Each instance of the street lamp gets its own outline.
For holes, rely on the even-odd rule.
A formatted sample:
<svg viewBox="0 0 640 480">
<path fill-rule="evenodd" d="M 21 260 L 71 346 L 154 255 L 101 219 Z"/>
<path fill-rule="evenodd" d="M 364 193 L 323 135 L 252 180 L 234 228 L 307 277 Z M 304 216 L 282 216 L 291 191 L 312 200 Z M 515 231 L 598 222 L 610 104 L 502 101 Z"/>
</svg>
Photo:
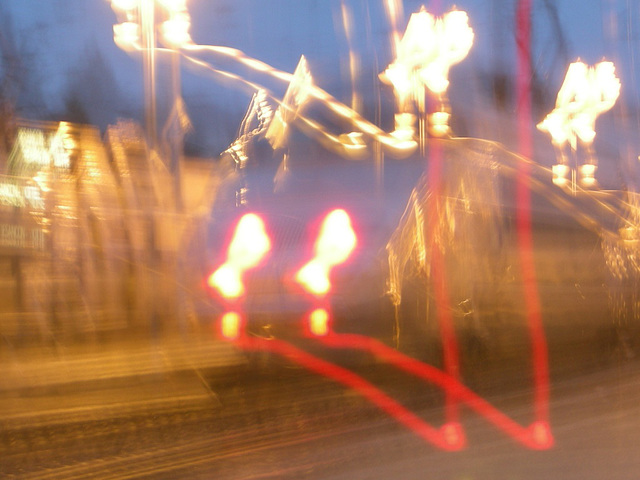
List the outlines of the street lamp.
<svg viewBox="0 0 640 480">
<path fill-rule="evenodd" d="M 109 0 L 121 23 L 113 26 L 115 44 L 126 51 L 141 51 L 143 56 L 143 65 L 145 117 L 145 124 L 148 143 L 153 150 L 158 150 L 158 134 L 156 96 L 156 40 L 159 39 L 161 44 L 170 49 L 171 67 L 171 88 L 172 106 L 162 133 L 168 137 L 168 151 L 164 154 L 169 157 L 169 167 L 173 175 L 177 206 L 181 208 L 182 200 L 180 181 L 180 161 L 183 147 L 184 111 L 180 93 L 180 59 L 178 50 L 192 43 L 189 32 L 190 26 L 190 18 L 186 5 L 186 0 Z M 178 125 L 170 134 L 172 122 Z"/>
<path fill-rule="evenodd" d="M 145 92 L 145 117 L 148 139 L 154 149 L 157 143 L 155 71 L 156 39 L 158 30 L 160 41 L 169 48 L 176 49 L 192 43 L 189 33 L 190 23 L 190 17 L 186 7 L 186 0 L 110 0 L 113 9 L 122 23 L 113 26 L 115 43 L 125 51 L 132 51 L 141 50 L 143 55 L 143 69 Z M 180 86 L 173 79 L 174 101 L 179 93 L 175 90 Z M 164 19 L 160 24 L 156 26 L 156 15 Z M 172 60 L 172 70 L 177 71 L 177 63 Z"/>
<path fill-rule="evenodd" d="M 449 118 L 444 99 L 449 85 L 448 74 L 451 66 L 460 62 L 466 57 L 473 43 L 474 34 L 468 23 L 467 12 L 455 10 L 449 12 L 440 18 L 432 16 L 423 6 L 420 11 L 411 15 L 405 32 L 398 45 L 397 57 L 380 76 L 382 81 L 393 86 L 396 96 L 397 110 L 395 135 L 403 138 L 413 134 L 415 121 L 412 111 L 412 102 L 417 105 L 420 127 L 419 133 L 423 147 L 426 134 L 425 124 L 426 120 L 425 91 L 429 91 L 438 97 L 441 110 L 430 116 L 431 132 L 434 136 L 445 136 L 449 131 L 448 122 Z"/>
<path fill-rule="evenodd" d="M 597 162 L 592 145 L 596 135 L 595 128 L 596 119 L 601 114 L 611 109 L 615 104 L 619 95 L 621 86 L 620 81 L 615 74 L 615 65 L 611 62 L 601 62 L 593 66 L 589 66 L 580 61 L 570 64 L 564 81 L 558 93 L 556 107 L 537 125 L 538 129 L 549 134 L 558 156 L 558 163 L 552 167 L 553 183 L 563 187 L 570 183 L 573 192 L 575 193 L 577 181 L 585 188 L 595 187 L 597 183 L 595 177 Z M 587 153 L 585 161 L 580 165 L 577 156 L 578 146 Z M 565 151 L 568 143 L 570 151 L 568 156 Z M 568 178 L 570 173 L 572 177 L 570 182 Z"/>
</svg>

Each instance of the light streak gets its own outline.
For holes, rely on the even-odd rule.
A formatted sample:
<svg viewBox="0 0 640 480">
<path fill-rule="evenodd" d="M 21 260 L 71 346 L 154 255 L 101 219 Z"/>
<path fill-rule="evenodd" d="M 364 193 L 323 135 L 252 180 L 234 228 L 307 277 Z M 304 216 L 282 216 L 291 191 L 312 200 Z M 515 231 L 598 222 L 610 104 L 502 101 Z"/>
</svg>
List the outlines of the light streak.
<svg viewBox="0 0 640 480">
<path fill-rule="evenodd" d="M 299 109 L 302 109 L 307 102 L 310 90 L 313 80 L 309 71 L 305 57 L 302 56 L 286 91 L 282 101 L 266 131 L 265 136 L 270 142 L 274 150 L 280 149 L 285 145 L 290 123 L 295 119 Z"/>
<path fill-rule="evenodd" d="M 437 95 L 444 95 L 449 85 L 448 74 L 451 66 L 460 62 L 466 57 L 473 43 L 474 33 L 469 26 L 467 12 L 454 10 L 439 18 L 434 17 L 423 8 L 420 11 L 411 15 L 404 35 L 398 45 L 397 55 L 395 60 L 384 73 L 381 78 L 393 84 L 398 96 L 398 103 L 402 109 L 410 92 L 417 98 L 420 93 L 420 83 Z"/>
<path fill-rule="evenodd" d="M 244 322 L 241 316 L 234 312 L 227 312 L 222 318 L 221 333 L 224 340 L 231 341 L 240 348 L 249 351 L 266 351 L 275 353 L 313 372 L 342 384 L 358 393 L 395 420 L 410 429 L 425 441 L 443 450 L 454 451 L 463 449 L 467 442 L 462 423 L 447 421 L 439 429 L 431 425 L 393 399 L 373 384 L 351 371 L 322 359 L 302 350 L 290 343 L 276 338 L 264 339 L 243 334 Z M 321 325 L 316 336 L 318 341 L 330 348 L 363 350 L 403 371 L 440 388 L 525 447 L 536 450 L 544 450 L 553 447 L 554 440 L 548 423 L 537 419 L 527 426 L 522 426 L 464 385 L 457 379 L 434 367 L 407 356 L 371 338 L 358 335 L 334 333 L 324 321 L 330 314 L 324 309 L 320 308 L 313 311 L 310 317 L 317 316 Z"/>
<path fill-rule="evenodd" d="M 220 321 L 221 325 L 221 335 L 228 340 L 236 340 L 245 333 L 245 326 L 246 320 L 240 313 L 233 311 L 228 311 L 222 316 Z"/>
<path fill-rule="evenodd" d="M 298 348 L 288 342 L 278 339 L 266 339 L 244 335 L 240 335 L 234 344 L 247 351 L 267 351 L 277 354 L 310 371 L 339 383 L 358 393 L 374 405 L 427 442 L 443 450 L 450 451 L 458 451 L 465 447 L 465 438 L 454 434 L 451 434 L 457 430 L 456 426 L 446 424 L 441 428 L 435 428 L 385 393 L 373 384 L 351 371 L 322 359 Z"/>
<path fill-rule="evenodd" d="M 25 180 L 18 177 L 7 177 L 7 181 L 0 180 L 0 204 L 2 205 L 22 208 L 27 207 L 32 209 L 41 211 L 45 209 L 45 202 L 41 193 L 41 189 L 34 185 L 29 185 Z"/>
<path fill-rule="evenodd" d="M 354 49 L 353 42 L 354 29 L 353 24 L 353 16 L 351 11 L 345 2 L 345 0 L 341 0 L 341 8 L 342 24 L 345 34 L 349 51 L 349 67 L 351 86 L 351 109 L 354 111 L 361 111 L 362 105 L 362 98 L 358 92 L 356 79 L 360 70 L 360 60 Z"/>
<path fill-rule="evenodd" d="M 361 350 L 368 352 L 383 361 L 422 380 L 435 385 L 452 397 L 457 402 L 461 402 L 491 423 L 497 428 L 512 438 L 528 448 L 539 450 L 550 449 L 553 445 L 553 437 L 548 423 L 543 419 L 536 418 L 529 426 L 523 426 L 519 424 L 471 390 L 456 378 L 431 365 L 421 362 L 398 351 L 372 338 L 353 334 L 340 334 L 330 331 L 324 335 L 318 336 L 317 340 L 329 348 Z M 455 435 L 459 437 L 453 443 L 464 442 L 464 431 L 462 425 L 455 421 L 448 420 L 446 424 L 450 428 L 455 427 Z"/>
<path fill-rule="evenodd" d="M 318 102 L 342 119 L 350 123 L 355 130 L 365 134 L 381 144 L 387 153 L 397 158 L 405 158 L 413 153 L 417 147 L 417 143 L 412 140 L 400 140 L 394 136 L 385 132 L 317 86 L 311 84 L 308 93 L 310 98 Z M 187 45 L 181 51 L 186 59 L 199 66 L 225 77 L 230 78 L 251 86 L 256 90 L 265 87 L 248 81 L 237 75 L 216 69 L 204 61 L 195 58 L 185 53 L 200 51 L 209 52 L 232 58 L 241 64 L 277 79 L 291 83 L 295 75 L 278 70 L 265 63 L 247 56 L 240 50 L 226 47 L 195 45 Z M 340 144 L 340 137 L 326 133 L 324 128 L 313 122 L 303 119 L 304 123 L 313 131 L 318 131 L 330 145 Z M 350 154 L 354 150 L 348 146 L 342 149 L 338 148 L 347 158 L 351 158 Z M 360 158 L 363 156 L 358 154 L 356 158 Z"/>
<path fill-rule="evenodd" d="M 437 241 L 441 234 L 442 224 L 437 220 L 440 216 L 442 190 L 441 185 L 443 162 L 443 155 L 442 144 L 437 141 L 431 141 L 429 148 L 430 157 L 428 181 L 430 190 L 432 194 L 427 200 L 427 212 L 428 218 L 425 226 L 426 240 L 430 246 L 431 256 L 430 260 L 435 296 L 436 310 L 443 348 L 444 363 L 445 371 L 457 380 L 459 376 L 459 351 L 452 316 L 449 308 L 450 298 L 448 291 L 444 255 Z M 445 408 L 448 421 L 458 423 L 459 410 L 453 397 L 447 391 Z"/>
<path fill-rule="evenodd" d="M 440 113 L 447 114 L 444 100 L 449 84 L 448 76 L 450 68 L 464 59 L 471 48 L 474 38 L 474 33 L 469 24 L 466 12 L 454 10 L 439 18 L 432 16 L 423 6 L 420 11 L 411 15 L 402 39 L 398 42 L 395 59 L 379 77 L 383 82 L 392 85 L 395 93 L 398 113 L 410 113 L 415 105 L 418 111 L 418 137 L 420 142 L 421 154 L 425 153 L 426 138 L 427 134 L 425 97 L 427 90 L 437 96 L 441 104 Z M 448 135 L 448 114 L 435 116 L 430 119 L 435 122 L 431 130 L 432 135 L 440 137 Z M 396 130 L 407 131 L 407 125 L 396 124 Z"/>
<path fill-rule="evenodd" d="M 191 43 L 191 38 L 189 32 L 191 24 L 189 15 L 183 11 L 178 13 L 172 14 L 170 18 L 162 23 L 161 28 L 162 37 L 169 46 L 178 48 Z"/>
<path fill-rule="evenodd" d="M 53 168 L 63 170 L 67 170 L 71 167 L 70 148 L 74 146 L 73 141 L 68 134 L 63 121 L 56 132 L 46 132 L 40 129 L 30 128 L 20 128 L 8 161 L 13 174 L 25 170 L 29 171 Z"/>
<path fill-rule="evenodd" d="M 137 50 L 141 37 L 139 24 L 134 22 L 122 22 L 124 23 L 117 24 L 113 26 L 114 42 L 120 48 L 125 51 L 133 51 Z"/>
<path fill-rule="evenodd" d="M 521 163 L 517 179 L 517 214 L 516 222 L 525 304 L 527 315 L 529 333 L 532 346 L 532 357 L 534 377 L 534 400 L 537 418 L 542 422 L 549 423 L 549 386 L 548 351 L 542 321 L 542 315 L 536 277 L 535 264 L 533 254 L 533 240 L 531 224 L 531 203 L 529 181 L 531 171 L 528 163 Z M 518 140 L 521 155 L 531 159 L 533 151 L 533 141 L 531 129 L 531 10 L 531 0 L 519 0 L 516 19 L 517 53 L 518 76 L 517 81 Z"/>
<path fill-rule="evenodd" d="M 398 50 L 401 39 L 400 29 L 399 28 L 400 20 L 404 17 L 403 10 L 402 1 L 398 0 L 384 0 L 385 11 L 389 21 L 392 52 L 393 56 L 397 55 Z"/>
</svg>

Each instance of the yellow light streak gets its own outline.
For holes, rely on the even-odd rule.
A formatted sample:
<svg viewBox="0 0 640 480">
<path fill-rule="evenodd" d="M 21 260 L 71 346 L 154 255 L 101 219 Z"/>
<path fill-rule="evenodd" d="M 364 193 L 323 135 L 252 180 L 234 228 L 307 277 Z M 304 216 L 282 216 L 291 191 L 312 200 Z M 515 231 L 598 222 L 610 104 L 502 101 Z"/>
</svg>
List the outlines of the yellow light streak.
<svg viewBox="0 0 640 480">
<path fill-rule="evenodd" d="M 266 132 L 266 137 L 270 142 L 274 150 L 281 148 L 286 144 L 289 123 L 293 121 L 297 113 L 298 109 L 302 108 L 309 98 L 311 88 L 313 81 L 305 57 L 301 57 L 281 103 L 275 113 L 275 115 Z"/>
<path fill-rule="evenodd" d="M 357 113 L 337 100 L 325 91 L 315 85 L 311 84 L 308 91 L 309 97 L 325 106 L 332 112 L 350 123 L 354 130 L 361 132 L 382 145 L 385 152 L 396 158 L 405 158 L 412 154 L 417 148 L 417 143 L 413 140 L 401 140 L 392 135 L 387 133 L 361 116 Z M 206 51 L 230 57 L 242 64 L 282 81 L 291 82 L 295 75 L 278 70 L 258 60 L 248 57 L 239 50 L 227 47 L 195 45 L 188 45 L 181 50 L 185 59 L 190 62 L 223 77 L 248 86 L 256 90 L 261 89 L 268 91 L 264 86 L 247 80 L 237 75 L 217 69 L 205 62 L 187 54 L 184 52 Z M 339 137 L 327 133 L 325 128 L 298 113 L 295 118 L 305 123 L 308 128 L 323 137 L 327 144 L 335 151 L 339 153 L 346 153 L 351 151 L 350 147 L 345 148 L 340 142 Z M 357 158 L 361 158 L 363 152 L 359 151 Z M 269 95 L 277 100 L 274 94 Z"/>
<path fill-rule="evenodd" d="M 450 117 L 450 113 L 445 111 L 434 112 L 430 117 L 430 130 L 432 135 L 436 137 L 442 137 L 446 135 L 450 132 L 449 121 Z"/>
<path fill-rule="evenodd" d="M 345 2 L 344 0 L 341 0 L 341 11 L 343 27 L 345 34 L 349 50 L 349 68 L 351 85 L 352 89 L 351 96 L 351 108 L 355 111 L 361 111 L 362 99 L 358 92 L 356 79 L 360 70 L 360 60 L 353 47 L 353 40 L 354 32 L 352 12 Z"/>
<path fill-rule="evenodd" d="M 329 331 L 329 314 L 327 310 L 323 308 L 319 308 L 312 311 L 309 316 L 309 328 L 311 333 L 316 336 L 324 336 L 328 335 Z"/>
<path fill-rule="evenodd" d="M 258 215 L 254 214 L 246 214 L 240 219 L 228 251 L 228 262 L 237 267 L 241 270 L 245 270 L 256 267 L 259 263 L 269 251 L 271 247 L 271 243 L 266 231 L 264 223 Z"/>
<path fill-rule="evenodd" d="M 244 294 L 244 286 L 241 277 L 241 271 L 226 263 L 220 267 L 209 277 L 208 282 L 209 286 L 218 290 L 223 297 L 231 299 L 238 298 Z"/>
<path fill-rule="evenodd" d="M 399 0 L 385 0 L 384 4 L 386 13 L 388 17 L 391 28 L 390 36 L 391 35 L 392 54 L 397 55 L 399 45 L 401 40 L 401 36 L 398 27 L 400 19 L 403 18 L 403 13 L 402 2 Z"/>
<path fill-rule="evenodd" d="M 317 296 L 322 296 L 330 292 L 331 284 L 329 279 L 330 267 L 315 258 L 303 266 L 296 275 L 295 280 L 301 285 L 310 293 Z"/>
<path fill-rule="evenodd" d="M 233 312 L 227 312 L 222 316 L 221 321 L 221 332 L 224 337 L 229 340 L 235 340 L 240 337 L 243 321 L 242 317 L 239 313 L 231 311 Z"/>
</svg>

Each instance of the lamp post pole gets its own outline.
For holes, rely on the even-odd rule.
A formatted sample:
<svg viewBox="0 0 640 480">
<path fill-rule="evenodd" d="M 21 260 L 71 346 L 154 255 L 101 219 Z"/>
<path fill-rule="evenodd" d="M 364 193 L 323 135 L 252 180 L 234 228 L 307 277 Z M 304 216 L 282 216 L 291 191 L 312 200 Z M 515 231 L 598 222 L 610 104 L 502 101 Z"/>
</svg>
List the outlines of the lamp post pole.
<svg viewBox="0 0 640 480">
<path fill-rule="evenodd" d="M 144 90 L 145 120 L 145 126 L 147 135 L 147 139 L 151 148 L 156 150 L 158 141 L 157 130 L 156 87 L 156 54 L 155 50 L 156 46 L 155 19 L 155 0 L 141 0 L 140 7 L 140 19 L 142 34 L 142 42 Z"/>
<path fill-rule="evenodd" d="M 152 151 L 161 151 L 166 164 L 173 177 L 176 203 L 178 209 L 182 209 L 182 197 L 180 164 L 182 157 L 184 128 L 188 125 L 180 95 L 180 55 L 177 49 L 192 43 L 189 33 L 190 19 L 186 5 L 186 0 L 110 0 L 112 7 L 123 22 L 114 26 L 114 42 L 125 51 L 141 51 L 143 59 L 144 110 L 146 135 L 148 144 Z M 157 43 L 158 37 L 170 50 L 170 106 L 159 138 L 157 106 Z"/>
</svg>

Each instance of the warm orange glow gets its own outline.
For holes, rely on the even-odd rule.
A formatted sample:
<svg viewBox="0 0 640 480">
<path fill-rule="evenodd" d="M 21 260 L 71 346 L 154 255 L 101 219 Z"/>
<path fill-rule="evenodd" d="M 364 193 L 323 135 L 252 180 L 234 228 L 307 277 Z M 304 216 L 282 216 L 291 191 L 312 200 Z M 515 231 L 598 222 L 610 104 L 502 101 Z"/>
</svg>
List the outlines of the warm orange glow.
<svg viewBox="0 0 640 480">
<path fill-rule="evenodd" d="M 311 333 L 316 336 L 326 336 L 329 332 L 329 314 L 327 310 L 323 308 L 318 308 L 311 312 L 309 316 L 309 328 Z"/>
<path fill-rule="evenodd" d="M 580 177 L 580 182 L 582 186 L 587 188 L 596 186 L 597 183 L 595 178 L 595 174 L 597 166 L 593 164 L 584 164 L 579 167 Z"/>
<path fill-rule="evenodd" d="M 460 62 L 466 57 L 473 44 L 474 34 L 468 23 L 467 12 L 454 10 L 448 13 L 442 19 L 431 19 L 430 21 L 435 41 L 433 56 L 421 69 L 419 74 L 422 81 L 433 93 L 442 94 L 446 91 L 449 85 L 448 74 L 451 66 Z"/>
<path fill-rule="evenodd" d="M 411 138 L 405 139 L 405 135 L 388 134 L 350 108 L 345 106 L 325 91 L 314 85 L 312 78 L 304 62 L 300 62 L 294 74 L 281 71 L 263 62 L 245 55 L 242 51 L 228 47 L 187 44 L 181 47 L 188 51 L 204 50 L 229 57 L 257 72 L 264 72 L 279 80 L 290 82 L 289 89 L 269 125 L 266 136 L 274 149 L 283 148 L 286 144 L 288 128 L 288 122 L 297 120 L 306 131 L 314 132 L 325 147 L 332 149 L 349 159 L 360 159 L 366 154 L 367 144 L 357 145 L 342 142 L 341 138 L 328 133 L 326 128 L 319 123 L 313 121 L 304 115 L 303 106 L 312 99 L 324 105 L 333 113 L 350 123 L 358 132 L 379 142 L 386 153 L 398 159 L 406 158 L 414 152 L 419 144 Z M 227 71 L 219 70 L 184 53 L 184 58 L 197 66 L 206 68 L 258 90 L 264 87 Z M 295 95 L 288 93 L 296 91 Z"/>
<path fill-rule="evenodd" d="M 244 294 L 244 286 L 242 282 L 242 274 L 247 270 L 254 268 L 259 265 L 271 248 L 271 243 L 266 231 L 264 223 L 257 214 L 246 214 L 240 220 L 237 225 L 233 236 L 228 248 L 227 259 L 208 279 L 208 286 L 217 289 L 224 298 L 237 298 Z"/>
<path fill-rule="evenodd" d="M 124 23 L 113 25 L 114 41 L 118 47 L 125 51 L 130 51 L 135 50 L 137 45 L 140 41 L 140 29 L 138 24 L 133 22 L 122 22 Z"/>
<path fill-rule="evenodd" d="M 557 97 L 556 106 L 538 126 L 538 129 L 549 133 L 555 146 L 561 147 L 568 142 L 572 149 L 576 151 L 578 139 L 586 145 L 591 145 L 595 137 L 595 123 L 598 116 L 613 107 L 620 93 L 621 84 L 615 73 L 615 65 L 610 62 L 602 62 L 592 67 L 580 62 L 575 62 L 569 66 L 565 79 Z"/>
<path fill-rule="evenodd" d="M 308 292 L 318 296 L 326 295 L 331 287 L 329 275 L 332 268 L 346 261 L 356 247 L 357 241 L 355 233 L 352 227 L 350 218 L 346 211 L 339 208 L 329 213 L 322 223 L 319 235 L 314 247 L 314 257 L 296 273 L 296 281 L 302 285 Z"/>
<path fill-rule="evenodd" d="M 450 113 L 445 111 L 434 112 L 429 118 L 430 122 L 430 131 L 433 136 L 438 137 L 442 137 L 446 135 L 450 132 L 449 123 Z"/>
<path fill-rule="evenodd" d="M 402 63 L 392 63 L 381 76 L 382 81 L 393 86 L 397 97 L 397 101 L 400 106 L 403 111 L 404 107 L 412 92 L 413 83 L 411 80 L 411 72 L 409 66 Z"/>
<path fill-rule="evenodd" d="M 290 82 L 281 104 L 276 111 L 274 116 L 265 135 L 274 149 L 282 148 L 286 143 L 289 129 L 289 125 L 297 115 L 298 111 L 308 100 L 313 84 L 313 79 L 309 70 L 305 56 L 301 57 L 294 73 L 291 77 Z"/>
<path fill-rule="evenodd" d="M 561 164 L 557 164 L 552 167 L 552 172 L 553 178 L 552 180 L 555 185 L 562 186 L 566 185 L 568 182 L 568 175 L 571 169 L 567 165 Z"/>
<path fill-rule="evenodd" d="M 191 43 L 191 38 L 189 32 L 191 24 L 189 15 L 186 13 L 179 13 L 174 15 L 168 20 L 163 23 L 161 28 L 163 40 L 172 47 L 182 47 Z"/>
<path fill-rule="evenodd" d="M 223 337 L 229 340 L 234 340 L 240 337 L 243 325 L 243 318 L 239 313 L 231 311 L 233 312 L 227 312 L 222 316 L 221 321 L 221 332 Z"/>
<path fill-rule="evenodd" d="M 398 28 L 399 19 L 403 18 L 403 14 L 402 1 L 398 0 L 386 0 L 384 3 L 386 14 L 387 14 L 392 31 L 391 33 L 392 47 L 393 54 L 397 53 L 399 42 L 400 44 L 400 35 Z"/>
<path fill-rule="evenodd" d="M 468 17 L 466 12 L 454 10 L 439 18 L 434 17 L 423 8 L 419 12 L 411 15 L 404 35 L 398 46 L 397 58 L 387 69 L 381 77 L 383 81 L 393 85 L 397 98 L 400 111 L 406 111 L 409 95 L 418 98 L 423 94 L 424 86 L 437 95 L 444 94 L 449 85 L 448 74 L 451 66 L 460 62 L 466 57 L 473 43 L 474 34 L 468 23 Z"/>
</svg>

